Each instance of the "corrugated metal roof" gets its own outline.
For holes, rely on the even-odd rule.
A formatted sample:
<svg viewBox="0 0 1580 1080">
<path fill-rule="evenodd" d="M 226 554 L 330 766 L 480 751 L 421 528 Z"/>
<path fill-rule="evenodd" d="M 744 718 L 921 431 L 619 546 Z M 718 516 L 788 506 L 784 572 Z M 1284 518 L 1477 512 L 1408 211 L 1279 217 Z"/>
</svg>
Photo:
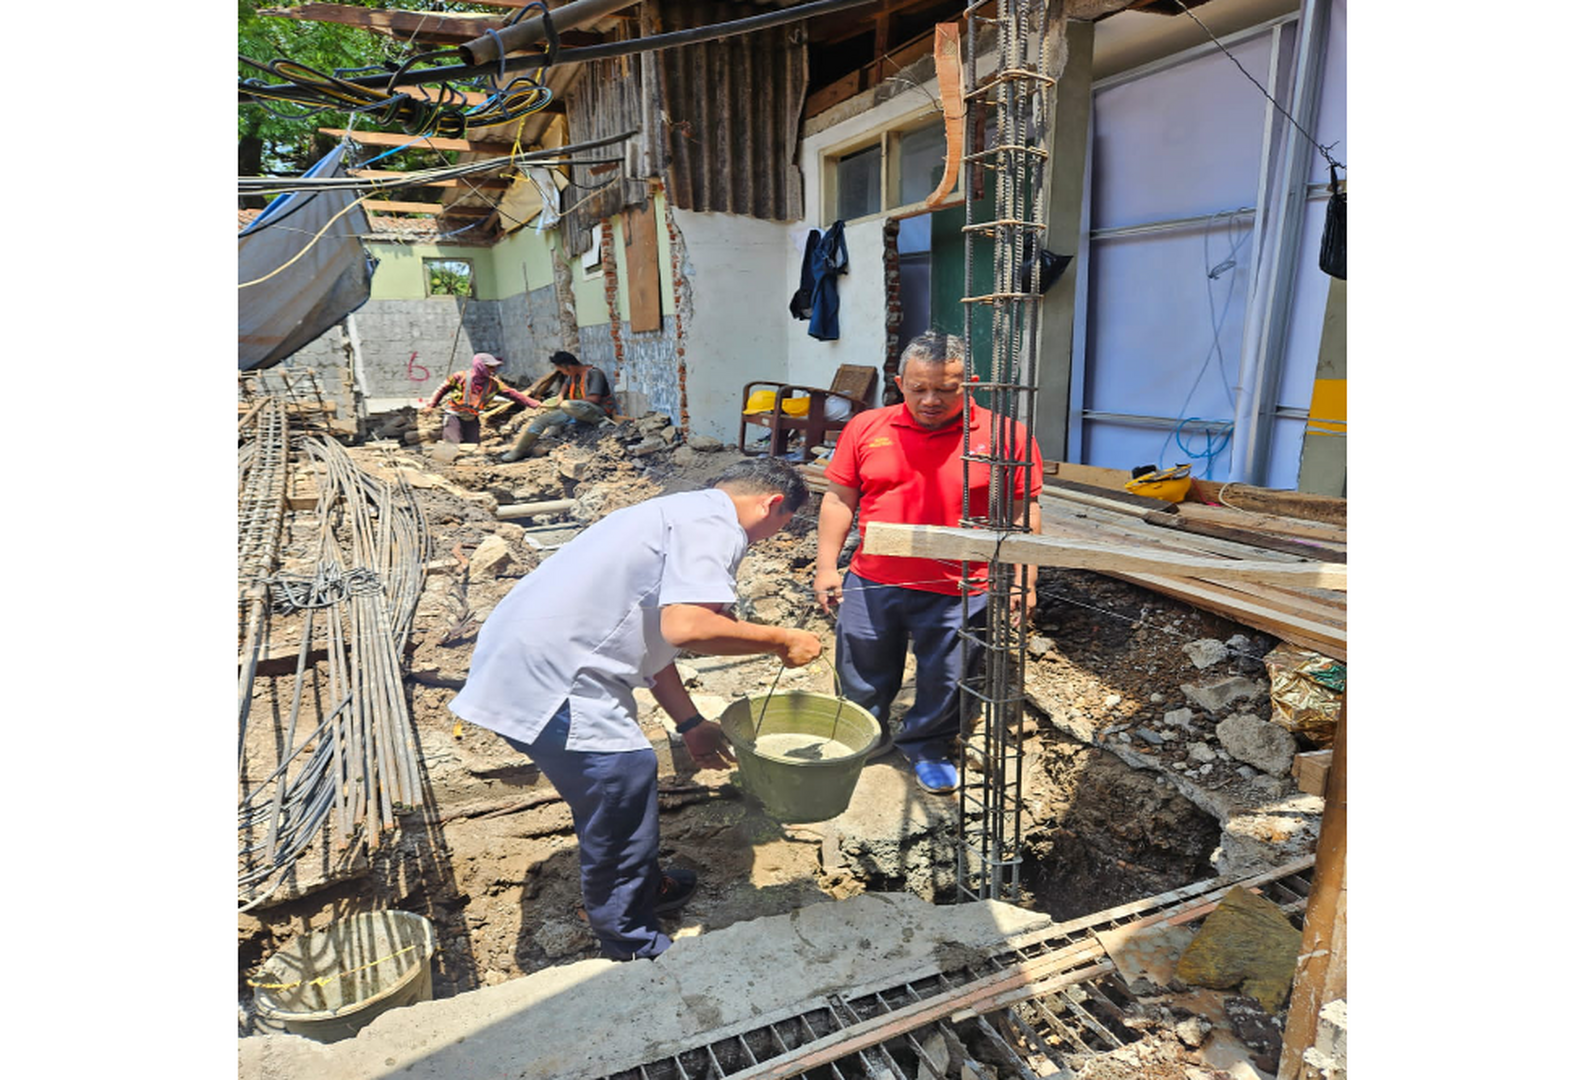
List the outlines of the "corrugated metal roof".
<svg viewBox="0 0 1580 1080">
<path fill-rule="evenodd" d="M 798 219 L 803 212 L 801 174 L 796 159 L 800 119 L 807 84 L 806 25 L 799 23 L 666 50 L 657 54 L 665 125 L 666 191 L 675 206 L 690 210 L 734 213 L 778 221 Z M 719 0 L 682 0 L 664 5 L 657 33 L 742 18 L 744 5 Z"/>
</svg>

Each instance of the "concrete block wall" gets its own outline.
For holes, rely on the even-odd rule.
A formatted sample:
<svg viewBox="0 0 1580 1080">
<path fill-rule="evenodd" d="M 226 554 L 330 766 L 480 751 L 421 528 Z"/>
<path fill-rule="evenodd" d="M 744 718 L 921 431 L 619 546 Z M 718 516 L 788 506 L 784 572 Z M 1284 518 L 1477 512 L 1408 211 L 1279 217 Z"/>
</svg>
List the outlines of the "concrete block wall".
<svg viewBox="0 0 1580 1080">
<path fill-rule="evenodd" d="M 459 298 L 442 298 L 371 300 L 353 315 L 361 348 L 361 379 L 370 412 L 411 403 L 414 398 L 431 396 L 452 371 L 469 367 L 472 355 L 477 351 L 506 355 L 501 324 L 501 301 L 469 299 L 463 308 Z"/>
<path fill-rule="evenodd" d="M 628 321 L 619 324 L 621 362 L 617 376 L 615 349 L 616 341 L 609 322 L 581 327 L 582 361 L 605 371 L 617 391 L 635 391 L 652 411 L 669 416 L 672 422 L 678 424 L 680 412 L 680 392 L 674 343 L 675 327 L 673 317 L 664 316 L 661 330 L 638 333 L 633 332 Z"/>
<path fill-rule="evenodd" d="M 506 361 L 503 373 L 508 380 L 519 386 L 530 384 L 550 371 L 548 356 L 561 348 L 561 330 L 555 287 L 551 284 L 499 301 L 501 329 L 501 355 Z"/>
</svg>

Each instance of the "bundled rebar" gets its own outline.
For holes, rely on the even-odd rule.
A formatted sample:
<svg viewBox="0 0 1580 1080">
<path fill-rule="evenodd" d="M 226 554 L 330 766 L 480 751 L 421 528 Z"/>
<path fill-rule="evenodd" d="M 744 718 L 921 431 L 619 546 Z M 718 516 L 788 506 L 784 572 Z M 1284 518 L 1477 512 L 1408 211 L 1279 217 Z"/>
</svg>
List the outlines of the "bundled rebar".
<svg viewBox="0 0 1580 1080">
<path fill-rule="evenodd" d="M 965 79 L 966 132 L 987 131 L 985 145 L 964 154 L 965 346 L 970 359 L 976 310 L 985 305 L 992 312 L 990 364 L 966 399 L 965 431 L 971 431 L 973 408 L 984 404 L 992 416 L 986 452 L 974 453 L 968 440 L 963 453 L 963 524 L 1002 532 L 1031 531 L 1031 500 L 1015 496 L 1038 487 L 1031 442 L 1035 416 L 1037 321 L 1046 265 L 1040 257 L 1044 230 L 1042 192 L 1051 122 L 1053 78 L 1044 71 L 1051 33 L 1062 34 L 1063 25 L 1047 26 L 1048 5 L 1027 0 L 999 0 L 994 19 L 979 16 L 984 0 L 967 7 Z M 962 733 L 971 732 L 968 715 L 980 708 L 980 721 L 962 744 L 957 890 L 961 899 L 1017 899 L 1020 881 L 1023 684 L 1027 636 L 1023 602 L 1036 585 L 1032 573 L 996 557 L 989 561 L 986 625 L 975 630 L 963 616 L 961 635 L 977 641 L 985 651 L 981 670 L 962 683 Z M 991 75 L 978 82 L 975 51 L 984 26 L 996 29 L 998 60 Z M 969 497 L 971 471 L 986 466 L 990 478 L 987 514 L 972 515 Z M 992 178 L 993 210 L 990 219 L 977 222 L 972 197 L 983 183 L 983 170 Z M 991 261 L 991 283 L 983 289 L 978 257 L 985 246 Z M 980 783 L 965 782 L 967 757 L 974 754 L 981 766 Z M 969 575 L 962 566 L 963 597 Z"/>
<path fill-rule="evenodd" d="M 423 803 L 419 751 L 406 699 L 401 663 L 421 590 L 428 547 L 426 522 L 409 483 L 383 481 L 358 468 L 340 444 L 325 438 L 302 439 L 301 449 L 320 471 L 315 568 L 312 578 L 268 580 L 274 613 L 302 612 L 302 630 L 289 709 L 278 739 L 279 760 L 271 773 L 251 783 L 244 774 L 238 820 L 241 841 L 238 885 L 243 903 L 260 903 L 319 837 L 340 857 L 346 857 L 362 843 L 375 848 L 398 824 L 398 814 Z M 307 661 L 317 645 L 328 655 L 323 680 Z M 307 698 L 328 703 L 328 713 L 303 721 Z M 313 729 L 300 739 L 297 732 L 310 723 Z"/>
</svg>

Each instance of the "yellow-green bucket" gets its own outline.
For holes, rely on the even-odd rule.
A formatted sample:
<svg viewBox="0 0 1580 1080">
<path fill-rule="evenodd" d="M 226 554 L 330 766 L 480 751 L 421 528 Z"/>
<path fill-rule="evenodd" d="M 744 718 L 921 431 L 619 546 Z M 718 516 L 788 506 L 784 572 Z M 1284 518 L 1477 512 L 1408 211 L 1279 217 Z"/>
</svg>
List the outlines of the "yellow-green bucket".
<svg viewBox="0 0 1580 1080">
<path fill-rule="evenodd" d="M 255 984 L 254 1005 L 262 1023 L 323 1042 L 349 1037 L 388 1010 L 432 999 L 431 960 L 437 945 L 431 921 L 416 913 L 388 910 L 354 915 L 297 938 L 264 963 Z"/>
<path fill-rule="evenodd" d="M 804 691 L 787 691 L 766 695 L 756 695 L 731 702 L 718 719 L 735 752 L 743 788 L 761 802 L 768 814 L 783 823 L 807 823 L 835 818 L 847 808 L 868 752 L 877 747 L 881 731 L 878 721 L 865 709 L 837 697 Z"/>
</svg>

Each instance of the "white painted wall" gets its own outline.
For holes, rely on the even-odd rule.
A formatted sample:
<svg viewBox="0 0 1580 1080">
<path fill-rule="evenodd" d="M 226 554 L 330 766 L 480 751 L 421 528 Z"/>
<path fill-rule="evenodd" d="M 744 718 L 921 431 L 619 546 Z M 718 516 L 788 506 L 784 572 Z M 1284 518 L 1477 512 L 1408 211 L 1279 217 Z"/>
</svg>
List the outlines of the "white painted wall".
<svg viewBox="0 0 1580 1080">
<path fill-rule="evenodd" d="M 787 381 L 786 354 L 787 325 L 805 326 L 792 320 L 787 307 L 794 288 L 784 270 L 791 226 L 732 215 L 693 212 L 677 208 L 671 210 L 686 251 L 680 272 L 690 281 L 692 312 L 681 312 L 681 347 L 685 348 L 687 407 L 692 433 L 716 437 L 732 447 L 738 438 L 742 387 L 752 380 Z"/>
<path fill-rule="evenodd" d="M 850 271 L 837 279 L 840 337 L 832 341 L 820 341 L 807 334 L 809 323 L 792 319 L 788 312 L 788 299 L 798 281 L 802 249 L 810 227 L 805 225 L 792 230 L 794 259 L 787 264 L 791 287 L 781 308 L 784 323 L 788 323 L 787 382 L 803 385 L 827 387 L 841 364 L 861 364 L 882 370 L 886 338 L 883 272 L 883 215 L 877 215 L 846 226 L 845 235 Z"/>
</svg>

